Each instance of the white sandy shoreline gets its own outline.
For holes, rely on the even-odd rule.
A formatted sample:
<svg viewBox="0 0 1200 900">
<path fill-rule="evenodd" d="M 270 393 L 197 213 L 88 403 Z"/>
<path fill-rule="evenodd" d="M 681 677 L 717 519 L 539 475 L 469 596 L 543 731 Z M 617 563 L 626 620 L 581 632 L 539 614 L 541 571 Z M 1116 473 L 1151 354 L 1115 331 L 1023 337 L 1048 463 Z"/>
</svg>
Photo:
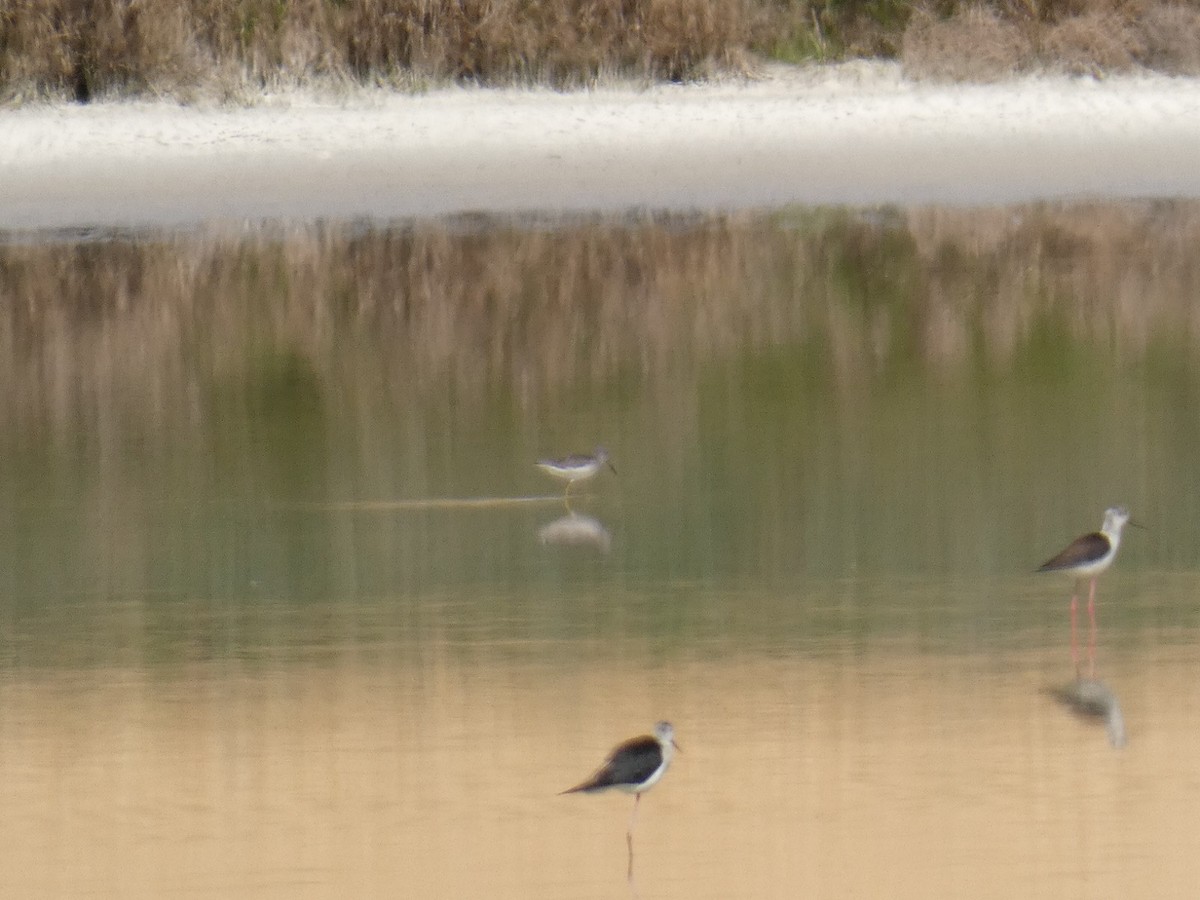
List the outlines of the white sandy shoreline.
<svg viewBox="0 0 1200 900">
<path fill-rule="evenodd" d="M 753 82 L 558 93 L 540 90 L 450 89 L 418 95 L 369 94 L 323 103 L 300 97 L 269 100 L 255 107 L 208 109 L 149 103 L 40 107 L 0 111 L 0 230 L 164 226 L 286 218 L 395 218 L 473 212 L 562 212 L 643 208 L 672 210 L 749 208 L 790 204 L 997 204 L 1053 198 L 1200 197 L 1200 80 L 1138 75 L 1105 79 L 1036 78 L 995 85 L 927 85 L 904 82 L 893 65 L 860 64 L 824 69 L 777 69 Z"/>
</svg>

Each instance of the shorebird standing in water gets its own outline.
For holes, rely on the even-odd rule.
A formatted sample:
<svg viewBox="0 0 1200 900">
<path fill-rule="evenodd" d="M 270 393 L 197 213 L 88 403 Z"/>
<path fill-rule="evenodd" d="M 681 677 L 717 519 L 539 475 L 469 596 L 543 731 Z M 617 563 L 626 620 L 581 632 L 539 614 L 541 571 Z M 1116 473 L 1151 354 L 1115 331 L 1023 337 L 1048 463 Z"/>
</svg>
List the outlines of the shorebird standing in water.
<svg viewBox="0 0 1200 900">
<path fill-rule="evenodd" d="M 1126 524 L 1139 525 L 1131 521 L 1129 511 L 1123 507 L 1107 508 L 1101 530 L 1082 535 L 1038 568 L 1038 572 L 1064 572 L 1075 580 L 1070 604 L 1072 655 L 1077 672 L 1079 667 L 1076 627 L 1078 600 L 1083 579 L 1090 579 L 1088 606 L 1090 629 L 1089 651 L 1094 666 L 1095 635 L 1096 631 L 1095 604 L 1096 578 L 1110 567 L 1120 546 L 1122 530 Z"/>
<path fill-rule="evenodd" d="M 633 862 L 633 832 L 641 794 L 655 785 L 666 771 L 678 747 L 674 740 L 674 729 L 670 722 L 660 721 L 654 727 L 653 734 L 636 737 L 622 743 L 613 749 L 598 770 L 583 783 L 560 793 L 565 794 L 580 792 L 592 793 L 613 789 L 635 794 L 635 802 L 627 834 L 629 857 L 628 875 L 632 880 Z"/>
<path fill-rule="evenodd" d="M 616 475 L 616 469 L 609 460 L 608 451 L 600 445 L 591 455 L 572 455 L 558 459 L 542 459 L 537 462 L 538 467 L 552 476 L 567 481 L 564 500 L 569 509 L 569 497 L 571 486 L 577 481 L 583 481 L 592 478 L 606 465 Z"/>
</svg>

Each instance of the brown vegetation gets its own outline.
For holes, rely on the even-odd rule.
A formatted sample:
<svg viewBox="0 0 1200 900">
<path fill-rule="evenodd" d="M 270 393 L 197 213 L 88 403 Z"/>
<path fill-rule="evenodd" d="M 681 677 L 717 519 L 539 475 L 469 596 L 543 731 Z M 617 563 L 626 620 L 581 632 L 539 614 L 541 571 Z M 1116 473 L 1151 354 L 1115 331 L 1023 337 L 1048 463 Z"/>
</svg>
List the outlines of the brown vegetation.
<svg viewBox="0 0 1200 900">
<path fill-rule="evenodd" d="M 1099 76 L 1142 68 L 1174 74 L 1200 74 L 1200 8 L 1194 3 L 1156 3 L 1151 0 L 1001 0 L 988 3 L 959 3 L 951 1 L 922 8 L 904 34 L 900 57 L 907 75 L 920 79 L 988 81 L 1032 71 Z"/>
<path fill-rule="evenodd" d="M 983 6 L 971 6 L 958 11 L 947 19 L 941 19 L 926 12 L 916 17 L 904 33 L 901 56 L 906 70 L 910 75 L 928 79 L 950 81 L 993 81 L 1008 77 L 1027 68 L 1033 57 L 1032 41 L 1025 30 L 1004 19 L 994 10 Z"/>
<path fill-rule="evenodd" d="M 902 59 L 906 70 L 915 77 L 988 80 L 1039 67 L 1088 74 L 1144 66 L 1176 74 L 1200 72 L 1200 6 L 1153 0 L 994 0 L 971 3 L 935 0 L 916 5 L 906 0 L 354 0 L 0 0 L 0 98 L 8 101 L 139 96 L 243 98 L 263 90 L 300 85 L 381 85 L 414 88 L 440 82 L 586 84 L 607 76 L 680 80 L 748 70 L 755 57 L 820 60 L 867 56 Z"/>
<path fill-rule="evenodd" d="M 1143 42 L 1144 64 L 1150 67 L 1174 75 L 1200 74 L 1200 7 L 1193 5 L 1172 4 L 1148 8 L 1140 19 L 1141 38 Z"/>
<path fill-rule="evenodd" d="M 693 78 L 711 71 L 739 69 L 747 48 L 763 37 L 772 20 L 762 0 L 363 0 L 359 3 L 328 0 L 116 0 L 4 0 L 0 7 L 0 93 L 11 97 L 92 98 L 117 94 L 165 94 L 185 98 L 200 92 L 230 93 L 308 82 L 410 85 L 447 80 L 490 82 L 534 81 L 562 85 L 585 83 L 609 72 L 663 79 Z"/>
</svg>

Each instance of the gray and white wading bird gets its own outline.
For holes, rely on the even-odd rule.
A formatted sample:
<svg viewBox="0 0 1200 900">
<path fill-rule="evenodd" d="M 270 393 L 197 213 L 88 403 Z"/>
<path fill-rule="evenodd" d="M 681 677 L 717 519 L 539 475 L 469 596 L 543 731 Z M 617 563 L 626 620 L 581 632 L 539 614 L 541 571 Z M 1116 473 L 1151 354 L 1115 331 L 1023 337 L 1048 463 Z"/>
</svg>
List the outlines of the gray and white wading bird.
<svg viewBox="0 0 1200 900">
<path fill-rule="evenodd" d="M 1094 653 L 1095 630 L 1096 626 L 1095 607 L 1096 578 L 1112 565 L 1120 545 L 1123 527 L 1127 524 L 1142 527 L 1139 523 L 1132 521 L 1128 510 L 1123 507 L 1107 508 L 1101 530 L 1082 535 L 1038 568 L 1037 572 L 1060 572 L 1069 575 L 1075 581 L 1070 606 L 1073 657 L 1078 669 L 1078 653 L 1076 637 L 1076 622 L 1080 586 L 1084 579 L 1090 579 L 1088 609 L 1091 632 L 1091 647 Z"/>
<path fill-rule="evenodd" d="M 538 467 L 550 475 L 567 482 L 564 498 L 568 503 L 571 486 L 577 481 L 584 481 L 593 477 L 606 465 L 616 475 L 616 470 L 610 461 L 607 450 L 599 445 L 591 455 L 577 454 L 557 459 L 542 459 L 537 462 Z"/>
<path fill-rule="evenodd" d="M 594 793 L 612 789 L 635 794 L 635 802 L 627 834 L 629 853 L 629 873 L 632 878 L 633 831 L 641 795 L 655 785 L 663 776 L 679 748 L 674 739 L 674 729 L 670 722 L 660 721 L 654 727 L 653 734 L 635 737 L 620 744 L 612 750 L 598 770 L 585 781 L 561 793 Z"/>
</svg>

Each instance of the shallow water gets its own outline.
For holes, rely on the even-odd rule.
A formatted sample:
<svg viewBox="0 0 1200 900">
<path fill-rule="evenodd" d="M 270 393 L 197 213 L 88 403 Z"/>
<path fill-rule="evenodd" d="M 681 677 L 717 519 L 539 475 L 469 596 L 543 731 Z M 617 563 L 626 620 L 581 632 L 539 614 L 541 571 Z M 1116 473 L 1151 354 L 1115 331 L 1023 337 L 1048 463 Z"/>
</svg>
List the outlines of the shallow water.
<svg viewBox="0 0 1200 900">
<path fill-rule="evenodd" d="M 1192 897 L 1199 870 L 1188 840 L 1200 786 L 1191 740 L 1199 707 L 1198 435 L 1197 206 L 1146 204 L 977 211 L 805 211 L 720 218 L 462 222 L 133 236 L 0 245 L 3 426 L 0 453 L 0 760 L 5 772 L 0 839 L 19 863 L 0 871 L 0 893 L 15 896 L 524 896 Z M 1100 581 L 1095 675 L 1118 697 L 1129 741 L 1114 749 L 1102 723 L 1075 715 L 1045 692 L 1072 681 L 1066 582 L 1031 570 L 1120 501 L 1150 528 L 1128 532 L 1116 567 Z M 684 752 L 640 806 L 633 885 L 626 882 L 627 796 L 556 796 L 590 772 L 612 744 L 670 718 Z M 535 458 L 608 446 L 617 468 L 579 489 L 570 514 Z"/>
</svg>

